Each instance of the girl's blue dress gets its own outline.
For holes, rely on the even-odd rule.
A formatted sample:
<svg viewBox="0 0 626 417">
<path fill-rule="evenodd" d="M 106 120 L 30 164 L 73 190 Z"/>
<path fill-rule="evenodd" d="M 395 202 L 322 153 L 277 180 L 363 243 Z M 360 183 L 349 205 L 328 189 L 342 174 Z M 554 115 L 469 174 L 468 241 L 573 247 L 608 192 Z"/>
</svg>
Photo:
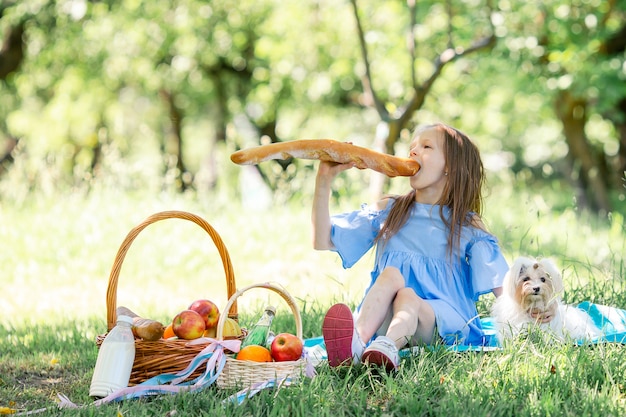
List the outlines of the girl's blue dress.
<svg viewBox="0 0 626 417">
<path fill-rule="evenodd" d="M 440 206 L 415 203 L 410 217 L 401 230 L 383 245 L 377 245 L 376 260 L 367 292 L 385 267 L 393 266 L 399 269 L 404 277 L 407 286 L 412 288 L 420 298 L 428 301 L 435 313 L 437 329 L 445 344 L 483 345 L 488 343 L 483 332 L 475 303 L 479 296 L 501 286 L 508 267 L 494 236 L 474 227 L 464 227 L 459 248 L 451 263 L 447 248 L 447 229 L 439 214 Z M 363 206 L 361 210 L 332 216 L 331 240 L 341 258 L 344 268 L 351 268 L 371 247 L 394 202 L 391 198 L 385 209 L 379 211 Z M 444 215 L 449 216 L 449 208 L 444 206 Z"/>
</svg>

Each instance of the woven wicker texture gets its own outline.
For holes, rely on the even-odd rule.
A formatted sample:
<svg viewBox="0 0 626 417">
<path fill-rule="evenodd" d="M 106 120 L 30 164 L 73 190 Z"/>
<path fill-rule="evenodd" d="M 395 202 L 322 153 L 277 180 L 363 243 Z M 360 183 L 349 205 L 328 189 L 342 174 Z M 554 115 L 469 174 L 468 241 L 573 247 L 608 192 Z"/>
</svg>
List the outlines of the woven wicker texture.
<svg viewBox="0 0 626 417">
<path fill-rule="evenodd" d="M 219 234 L 207 221 L 197 215 L 182 211 L 163 211 L 150 216 L 131 230 L 126 237 L 117 252 L 109 278 L 106 298 L 107 316 L 107 327 L 110 331 L 116 323 L 117 295 L 117 290 L 120 273 L 124 259 L 134 239 L 149 225 L 162 220 L 171 219 L 179 219 L 191 221 L 199 226 L 208 233 L 220 254 L 224 269 L 227 288 L 227 295 L 231 300 L 236 290 L 235 277 L 229 254 Z M 188 341 L 173 339 L 153 341 L 145 341 L 138 338 L 135 343 L 136 350 L 135 359 L 129 383 L 130 386 L 138 384 L 152 377 L 165 373 L 173 373 L 184 369 L 190 362 L 207 344 L 202 344 L 187 346 Z M 228 311 L 228 317 L 238 319 L 236 302 L 230 303 L 222 312 Z M 96 342 L 99 347 L 106 335 L 99 335 Z M 224 321 L 227 315 L 222 313 L 220 316 Z M 200 374 L 203 370 L 198 370 L 195 374 Z"/>
<path fill-rule="evenodd" d="M 301 359 L 294 361 L 272 362 L 263 362 L 243 361 L 228 357 L 222 373 L 218 377 L 217 382 L 218 388 L 245 388 L 257 383 L 273 379 L 280 379 L 284 377 L 291 377 L 293 382 L 300 379 L 304 371 L 305 361 Z M 285 289 L 272 283 L 261 283 L 251 285 L 241 289 L 230 297 L 225 310 L 231 307 L 243 293 L 255 288 L 266 289 L 278 293 L 288 304 L 294 317 L 296 326 L 296 336 L 302 341 L 302 321 L 300 312 L 294 299 Z M 217 340 L 223 340 L 223 328 L 226 318 L 221 315 L 217 325 Z"/>
</svg>

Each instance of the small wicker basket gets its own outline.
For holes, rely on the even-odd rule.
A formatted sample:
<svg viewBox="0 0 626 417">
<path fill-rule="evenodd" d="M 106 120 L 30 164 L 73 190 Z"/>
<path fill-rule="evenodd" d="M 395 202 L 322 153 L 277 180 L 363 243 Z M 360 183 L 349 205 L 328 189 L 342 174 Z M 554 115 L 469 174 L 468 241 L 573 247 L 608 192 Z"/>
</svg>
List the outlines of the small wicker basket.
<svg viewBox="0 0 626 417">
<path fill-rule="evenodd" d="M 118 251 L 109 278 L 106 300 L 107 312 L 107 326 L 109 331 L 116 325 L 117 291 L 118 281 L 122 264 L 131 244 L 141 231 L 151 224 L 166 219 L 176 218 L 190 221 L 196 224 L 206 231 L 212 239 L 220 254 L 224 269 L 227 287 L 227 296 L 231 299 L 236 290 L 235 279 L 232 264 L 227 250 L 220 236 L 212 226 L 199 216 L 184 211 L 165 211 L 151 215 L 129 232 Z M 152 377 L 165 373 L 174 373 L 185 369 L 191 361 L 207 344 L 188 345 L 188 340 L 167 339 L 169 340 L 147 341 L 136 339 L 135 344 L 135 358 L 128 386 L 136 385 Z M 220 315 L 224 320 L 227 315 L 223 313 L 228 311 L 228 316 L 236 320 L 238 316 L 236 303 L 234 299 Z M 106 334 L 97 336 L 96 344 L 100 346 Z M 198 375 L 203 371 L 198 369 L 194 375 Z"/>
<path fill-rule="evenodd" d="M 289 377 L 293 383 L 299 380 L 305 371 L 305 361 L 302 357 L 296 361 L 266 362 L 257 362 L 245 360 L 238 360 L 229 356 L 222 371 L 217 378 L 217 387 L 222 388 L 247 388 L 257 383 Z M 231 308 L 242 294 L 251 289 L 258 288 L 270 290 L 279 294 L 288 304 L 295 319 L 296 335 L 302 341 L 302 321 L 300 313 L 295 301 L 286 290 L 272 283 L 260 283 L 248 286 L 239 290 L 230 297 L 225 310 Z M 226 319 L 222 314 L 219 319 L 217 326 L 217 340 L 223 340 L 223 329 Z"/>
</svg>

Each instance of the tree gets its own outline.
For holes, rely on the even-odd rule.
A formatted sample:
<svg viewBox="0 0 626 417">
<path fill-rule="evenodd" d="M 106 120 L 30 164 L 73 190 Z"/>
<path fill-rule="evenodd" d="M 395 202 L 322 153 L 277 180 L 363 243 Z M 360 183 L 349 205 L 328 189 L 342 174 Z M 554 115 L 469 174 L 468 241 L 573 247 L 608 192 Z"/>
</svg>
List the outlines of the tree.
<svg viewBox="0 0 626 417">
<path fill-rule="evenodd" d="M 24 57 L 22 36 L 24 36 L 24 22 L 18 22 L 13 26 L 9 26 L 6 30 L 0 53 L 0 80 L 6 80 L 9 75 L 18 69 L 21 64 Z"/>
<path fill-rule="evenodd" d="M 624 0 L 579 0 L 566 4 L 556 0 L 545 2 L 499 2 L 497 11 L 489 3 L 463 0 L 374 2 L 370 0 L 300 2 L 296 0 L 280 2 L 242 0 L 235 9 L 228 0 L 174 0 L 169 2 L 44 0 L 21 2 L 4 1 L 0 7 L 0 29 L 4 35 L 0 55 L 0 132 L 7 167 L 14 156 L 30 187 L 50 177 L 57 183 L 86 184 L 100 175 L 113 173 L 126 187 L 157 183 L 182 190 L 199 185 L 211 189 L 224 172 L 224 153 L 272 141 L 324 137 L 347 140 L 388 153 L 401 153 L 413 124 L 447 119 L 477 136 L 482 148 L 506 156 L 507 166 L 537 181 L 568 181 L 579 186 L 579 206 L 590 200 L 599 211 L 611 208 L 607 202 L 616 184 L 621 184 L 625 155 L 623 45 Z M 270 187 L 289 196 L 315 174 L 313 162 L 277 161 L 257 167 Z M 372 199 L 384 189 L 384 177 L 372 175 Z M 337 190 L 348 191 L 354 171 L 337 180 Z M 542 150 L 529 159 L 538 145 Z"/>
<path fill-rule="evenodd" d="M 563 137 L 567 147 L 567 168 L 563 173 L 571 182 L 576 192 L 578 206 L 605 214 L 611 210 L 610 189 L 615 187 L 615 156 L 608 153 L 608 149 L 617 149 L 610 138 L 595 136 L 589 125 L 591 119 L 597 125 L 606 114 L 612 114 L 614 120 L 620 120 L 619 104 L 626 94 L 623 71 L 616 63 L 618 51 L 613 52 L 611 56 L 602 52 L 622 28 L 626 9 L 624 1 L 614 0 L 609 2 L 591 1 L 574 1 L 567 4 L 559 1 L 537 3 L 519 2 L 511 9 L 517 11 L 509 14 L 510 39 L 520 39 L 523 46 L 507 56 L 518 60 L 518 68 L 536 83 L 526 83 L 551 98 L 554 114 L 561 123 Z"/>
<path fill-rule="evenodd" d="M 23 43 L 22 39 L 24 35 L 24 21 L 20 20 L 7 26 L 5 30 L 4 39 L 0 51 L 0 81 L 6 82 L 7 78 L 19 68 L 24 58 Z M 0 174 L 4 173 L 13 162 L 13 152 L 19 143 L 19 139 L 14 137 L 8 136 L 5 145 L 0 154 Z M 4 14 L 4 10 L 13 3 L 6 3 L 0 7 L 0 20 Z M 6 133 L 6 128 L 3 121 L 2 131 Z"/>
<path fill-rule="evenodd" d="M 8 4 L 2 21 L 28 22 L 23 37 L 18 34 L 7 37 L 4 63 L 21 51 L 30 50 L 19 70 L 24 76 L 13 77 L 4 87 L 14 89 L 10 96 L 30 104 L 22 107 L 7 103 L 3 120 L 39 120 L 39 124 L 17 123 L 6 129 L 26 138 L 24 148 L 32 157 L 57 165 L 62 178 L 74 178 L 79 181 L 95 177 L 109 154 L 129 160 L 138 152 L 157 152 L 162 162 L 161 176 L 182 190 L 192 185 L 194 176 L 186 162 L 197 146 L 191 146 L 200 138 L 206 140 L 210 158 L 217 142 L 225 142 L 225 126 L 231 119 L 227 109 L 241 107 L 232 104 L 244 99 L 249 90 L 246 85 L 254 67 L 254 57 L 248 53 L 254 49 L 255 28 L 266 13 L 266 6 L 248 2 L 233 10 L 228 2 L 185 0 L 171 2 L 66 2 L 62 4 L 51 0 L 43 2 L 31 2 L 24 5 Z M 216 135 L 197 135 L 192 127 L 202 120 L 215 119 Z M 145 146 L 151 141 L 157 142 L 157 149 Z M 25 25 L 12 25 L 13 33 Z M 14 73 L 19 67 L 12 63 L 11 69 Z"/>
<path fill-rule="evenodd" d="M 618 187 L 621 181 L 626 182 L 626 92 L 621 91 L 621 97 L 618 97 L 614 106 L 608 108 L 602 113 L 615 125 L 619 143 L 619 149 L 617 155 L 617 170 L 618 177 L 616 183 Z M 621 55 L 621 61 L 624 62 L 623 58 L 626 53 L 626 23 L 600 46 L 600 53 L 607 57 L 607 59 L 615 59 L 618 63 Z M 624 83 L 624 79 L 619 77 L 617 73 L 614 73 L 617 79 L 615 84 L 619 85 Z"/>
<path fill-rule="evenodd" d="M 445 66 L 470 54 L 493 47 L 496 41 L 491 18 L 492 10 L 489 2 L 477 11 L 470 12 L 450 0 L 445 3 L 445 9 L 441 3 L 424 3 L 426 8 L 422 17 L 422 22 L 427 22 L 434 16 L 445 15 L 446 24 L 440 34 L 422 40 L 423 44 L 439 45 L 439 52 L 435 52 L 437 47 L 420 48 L 418 29 L 418 9 L 416 0 L 407 0 L 407 51 L 410 57 L 406 62 L 408 69 L 409 79 L 401 81 L 406 85 L 404 89 L 405 93 L 398 105 L 374 87 L 375 81 L 372 73 L 370 56 L 360 9 L 357 4 L 357 0 L 351 0 L 364 69 L 362 84 L 368 103 L 375 108 L 380 118 L 380 124 L 376 134 L 374 149 L 394 155 L 396 143 L 400 137 L 401 131 L 409 126 L 416 111 L 422 107 L 433 85 L 442 73 Z M 377 174 L 372 176 L 370 191 L 372 199 L 379 199 L 384 187 L 384 176 Z M 425 65 L 423 57 L 418 57 L 418 52 L 424 49 L 430 51 L 433 57 L 431 64 Z M 461 29 L 470 20 L 474 23 L 471 27 L 477 27 L 475 33 L 469 33 Z M 466 45 L 467 39 L 472 37 L 476 40 Z M 429 74 L 421 79 L 420 72 Z M 420 67 L 429 69 L 420 71 Z"/>
</svg>

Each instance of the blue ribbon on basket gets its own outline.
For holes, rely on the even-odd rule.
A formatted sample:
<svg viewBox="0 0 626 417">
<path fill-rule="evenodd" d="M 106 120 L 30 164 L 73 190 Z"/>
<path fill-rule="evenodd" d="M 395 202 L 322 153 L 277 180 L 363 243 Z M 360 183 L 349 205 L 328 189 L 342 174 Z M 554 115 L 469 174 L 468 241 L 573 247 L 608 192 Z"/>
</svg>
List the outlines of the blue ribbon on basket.
<svg viewBox="0 0 626 417">
<path fill-rule="evenodd" d="M 196 355 L 185 369 L 175 373 L 165 373 L 151 378 L 135 386 L 123 388 L 105 397 L 94 402 L 93 405 L 98 406 L 109 403 L 164 394 L 176 394 L 182 392 L 198 392 L 212 385 L 217 379 L 223 370 L 227 357 L 224 351 L 239 352 L 241 340 L 218 340 L 211 338 L 200 338 L 189 342 L 188 345 L 210 343 Z M 224 404 L 228 403 L 241 404 L 245 399 L 249 398 L 264 389 L 291 385 L 294 381 L 289 377 L 283 377 L 260 382 L 255 384 L 232 395 L 223 401 Z M 305 348 L 303 355 L 305 362 L 305 376 L 314 377 L 316 373 L 314 366 L 309 359 Z M 59 408 L 81 408 L 63 394 L 59 394 Z M 186 381 L 195 371 L 206 362 L 206 368 L 203 374 L 191 380 Z"/>
<path fill-rule="evenodd" d="M 291 385 L 293 382 L 292 378 L 288 377 L 281 377 L 283 378 L 272 379 L 265 381 L 259 382 L 232 395 L 222 401 L 222 404 L 232 403 L 236 405 L 240 405 L 247 399 L 251 397 L 259 392 L 264 389 L 287 386 Z"/>
<path fill-rule="evenodd" d="M 93 405 L 101 405 L 111 402 L 162 394 L 176 394 L 180 392 L 197 392 L 211 385 L 215 382 L 225 366 L 226 360 L 225 349 L 235 352 L 239 352 L 241 340 L 218 340 L 210 338 L 200 338 L 187 343 L 191 345 L 210 343 L 193 358 L 185 369 L 176 373 L 165 373 L 149 379 L 135 386 L 121 389 L 99 400 L 95 401 Z M 203 374 L 189 381 L 185 381 L 205 362 L 206 368 Z"/>
</svg>

